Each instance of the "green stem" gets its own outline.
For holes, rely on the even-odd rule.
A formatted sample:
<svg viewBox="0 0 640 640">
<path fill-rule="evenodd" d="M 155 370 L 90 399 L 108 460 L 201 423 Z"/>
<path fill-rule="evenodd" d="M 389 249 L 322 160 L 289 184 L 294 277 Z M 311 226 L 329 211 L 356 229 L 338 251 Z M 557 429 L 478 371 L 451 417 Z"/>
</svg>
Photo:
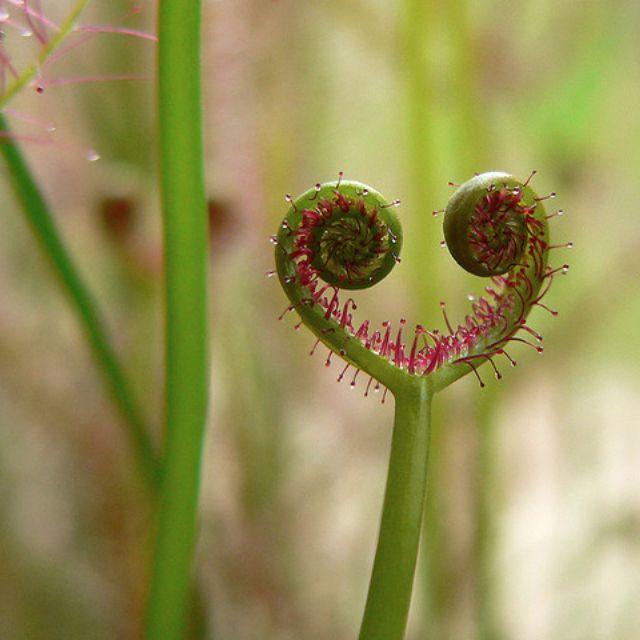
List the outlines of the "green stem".
<svg viewBox="0 0 640 640">
<path fill-rule="evenodd" d="M 46 202 L 18 146 L 11 138 L 11 132 L 4 117 L 0 112 L 0 133 L 3 138 L 0 151 L 7 164 L 13 189 L 29 225 L 54 269 L 77 315 L 114 401 L 128 428 L 136 457 L 151 486 L 155 486 L 159 480 L 160 464 L 151 442 L 148 429 L 135 401 L 131 389 L 116 355 L 110 346 L 105 325 L 98 311 L 92 296 L 82 279 L 62 239 Z"/>
<path fill-rule="evenodd" d="M 161 187 L 163 203 L 166 289 L 166 430 L 165 463 L 152 579 L 148 606 L 146 637 L 150 639 L 176 640 L 184 635 L 187 598 L 196 538 L 196 523 L 202 449 L 208 401 L 208 305 L 207 282 L 208 241 L 204 178 L 201 91 L 201 2 L 197 0 L 161 0 L 159 7 L 159 58 L 158 62 Z"/>
<path fill-rule="evenodd" d="M 404 636 L 411 598 L 425 499 L 430 428 L 431 391 L 425 380 L 421 380 L 398 391 L 395 396 L 395 418 L 386 488 L 377 549 L 359 640 L 401 640 Z"/>
</svg>

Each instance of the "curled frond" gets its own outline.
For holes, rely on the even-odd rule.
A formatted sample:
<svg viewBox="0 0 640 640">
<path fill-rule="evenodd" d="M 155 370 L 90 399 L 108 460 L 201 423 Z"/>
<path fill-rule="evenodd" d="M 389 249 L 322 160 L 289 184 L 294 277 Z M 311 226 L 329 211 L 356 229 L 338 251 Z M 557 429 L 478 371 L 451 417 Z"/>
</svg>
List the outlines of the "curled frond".
<svg viewBox="0 0 640 640">
<path fill-rule="evenodd" d="M 294 200 L 275 237 L 278 277 L 291 303 L 286 312 L 295 310 L 320 341 L 348 362 L 338 379 L 342 379 L 348 366 L 371 375 L 366 394 L 373 379 L 392 390 L 426 376 L 434 390 L 439 390 L 485 363 L 490 363 L 497 377 L 501 377 L 493 358 L 503 355 L 513 366 L 515 362 L 505 351 L 512 342 L 525 342 L 542 353 L 541 336 L 525 322 L 531 307 L 539 305 L 557 274 L 567 272 L 567 264 L 555 269 L 548 266 L 550 246 L 547 217 L 543 203 L 528 184 L 503 173 L 488 173 L 476 176 L 458 188 L 446 208 L 444 225 L 445 239 L 455 260 L 473 274 L 490 278 L 485 296 L 473 300 L 463 323 L 452 325 L 441 302 L 446 331 L 430 330 L 419 324 L 410 327 L 402 317 L 397 324 L 386 322 L 375 328 L 369 320 L 355 322 L 356 301 L 350 296 L 345 300 L 340 291 L 372 286 L 386 276 L 398 260 L 403 236 L 394 208 L 398 201 L 389 203 L 377 192 L 361 183 L 340 181 L 316 186 Z"/>
</svg>

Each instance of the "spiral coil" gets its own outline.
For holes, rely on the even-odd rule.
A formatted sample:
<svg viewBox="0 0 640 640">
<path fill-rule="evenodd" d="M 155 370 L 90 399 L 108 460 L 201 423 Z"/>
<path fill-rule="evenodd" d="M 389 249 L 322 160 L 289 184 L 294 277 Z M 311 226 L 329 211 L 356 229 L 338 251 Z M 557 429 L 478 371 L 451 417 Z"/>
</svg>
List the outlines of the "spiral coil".
<svg viewBox="0 0 640 640">
<path fill-rule="evenodd" d="M 403 233 L 395 209 L 399 201 L 386 202 L 382 195 L 362 183 L 342 181 L 319 184 L 295 199 L 287 197 L 291 206 L 274 240 L 276 246 L 276 266 L 281 284 L 291 303 L 285 311 L 296 311 L 320 341 L 346 360 L 346 367 L 337 378 L 341 380 L 350 366 L 370 374 L 365 396 L 374 380 L 391 389 L 412 379 L 427 376 L 437 391 L 472 370 L 478 377 L 477 366 L 489 361 L 497 377 L 501 377 L 493 357 L 503 354 L 513 366 L 515 362 L 504 349 L 511 342 L 524 342 L 542 353 L 541 336 L 525 323 L 528 312 L 535 305 L 549 309 L 541 302 L 556 274 L 567 272 L 568 264 L 553 270 L 548 264 L 549 250 L 570 245 L 550 245 L 547 217 L 543 202 L 530 187 L 530 179 L 522 183 L 508 174 L 493 172 L 475 176 L 457 189 L 446 206 L 443 226 L 446 244 L 456 262 L 474 275 L 491 278 L 485 295 L 472 302 L 470 312 L 456 328 L 450 322 L 441 302 L 447 331 L 429 330 L 418 324 L 411 333 L 403 317 L 395 327 L 389 321 L 376 328 L 367 320 L 355 323 L 356 302 L 351 297 L 342 302 L 339 291 L 371 287 L 385 277 L 399 260 Z"/>
</svg>

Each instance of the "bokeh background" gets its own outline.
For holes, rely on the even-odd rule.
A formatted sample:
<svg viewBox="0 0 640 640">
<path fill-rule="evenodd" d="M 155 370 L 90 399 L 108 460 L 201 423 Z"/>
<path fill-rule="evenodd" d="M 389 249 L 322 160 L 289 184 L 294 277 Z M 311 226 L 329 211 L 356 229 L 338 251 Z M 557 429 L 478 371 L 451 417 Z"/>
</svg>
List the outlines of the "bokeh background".
<svg viewBox="0 0 640 640">
<path fill-rule="evenodd" d="M 519 362 L 498 381 L 483 366 L 484 390 L 471 375 L 436 397 L 427 514 L 408 633 L 409 640 L 634 640 L 640 637 L 640 340 L 640 226 L 638 222 L 640 147 L 640 4 L 632 0 L 474 0 L 308 0 L 210 0 L 205 3 L 205 70 L 208 179 L 211 221 L 212 402 L 204 471 L 197 570 L 210 627 L 207 637 L 225 640 L 343 639 L 356 637 L 375 547 L 394 403 L 335 382 L 339 364 L 324 368 L 324 354 L 308 355 L 314 339 L 289 316 L 276 320 L 287 303 L 276 280 L 263 277 L 274 265 L 270 237 L 286 209 L 282 196 L 337 177 L 338 170 L 400 200 L 406 243 L 402 262 L 384 282 L 359 297 L 359 314 L 441 326 L 440 299 L 454 318 L 463 315 L 469 293 L 481 294 L 483 281 L 463 274 L 440 244 L 442 223 L 431 212 L 444 206 L 454 183 L 482 170 L 505 170 L 524 178 L 535 168 L 538 193 L 558 192 L 551 204 L 568 213 L 551 221 L 554 242 L 574 241 L 574 249 L 552 256 L 572 269 L 557 279 L 546 301 L 559 315 L 533 310 L 531 323 L 544 334 L 545 354 L 517 344 L 510 352 Z M 152 532 L 152 508 L 123 431 L 66 299 L 22 217 L 0 168 L 0 639 L 133 639 L 140 635 Z M 47 78 L 104 77 L 103 81 L 48 86 L 41 95 L 27 87 L 6 112 L 53 207 L 67 243 L 95 294 L 159 441 L 162 421 L 162 263 L 154 133 L 153 42 L 114 34 L 91 38 L 50 66 Z M 95 0 L 82 23 L 119 25 L 153 32 L 155 3 Z M 7 28 L 3 46 L 28 63 L 32 44 Z M 61 21 L 72 2 L 41 0 L 44 12 Z M 106 82 L 113 75 L 137 76 L 138 80 Z"/>
</svg>

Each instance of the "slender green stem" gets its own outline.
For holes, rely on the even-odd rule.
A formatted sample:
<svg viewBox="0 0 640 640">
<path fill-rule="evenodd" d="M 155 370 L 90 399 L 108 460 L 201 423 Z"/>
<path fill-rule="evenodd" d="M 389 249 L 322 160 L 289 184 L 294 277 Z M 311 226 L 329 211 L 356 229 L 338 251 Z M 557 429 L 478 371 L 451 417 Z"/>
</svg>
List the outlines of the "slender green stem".
<svg viewBox="0 0 640 640">
<path fill-rule="evenodd" d="M 106 328 L 93 298 L 81 277 L 61 237 L 45 199 L 33 177 L 19 147 L 11 138 L 11 132 L 4 117 L 0 112 L 0 134 L 4 138 L 0 144 L 0 151 L 8 166 L 12 187 L 33 232 L 50 262 L 71 302 L 86 335 L 96 361 L 101 370 L 113 399 L 127 426 L 137 459 L 150 484 L 155 487 L 159 479 L 160 464 L 151 442 L 146 422 L 140 412 L 120 363 L 109 342 Z"/>
<path fill-rule="evenodd" d="M 150 639 L 176 640 L 184 635 L 187 598 L 196 538 L 196 522 L 202 448 L 208 401 L 208 304 L 207 285 L 208 241 L 204 178 L 201 91 L 201 2 L 197 0 L 161 0 L 159 7 L 159 58 L 158 63 L 161 176 L 164 222 L 167 351 L 166 356 L 166 438 L 163 479 L 155 556 L 148 607 L 146 636 Z"/>
<path fill-rule="evenodd" d="M 377 549 L 359 640 L 401 640 L 404 635 L 411 598 L 425 498 L 429 441 L 431 391 L 426 382 L 409 385 L 395 394 L 395 418 L 386 488 Z"/>
<path fill-rule="evenodd" d="M 4 107 L 10 99 L 32 80 L 41 69 L 51 54 L 53 54 L 56 50 L 73 30 L 80 15 L 89 4 L 90 0 L 79 0 L 76 4 L 53 37 L 43 46 L 35 62 L 19 74 L 12 84 L 8 86 L 5 92 L 0 95 L 0 109 Z"/>
</svg>

